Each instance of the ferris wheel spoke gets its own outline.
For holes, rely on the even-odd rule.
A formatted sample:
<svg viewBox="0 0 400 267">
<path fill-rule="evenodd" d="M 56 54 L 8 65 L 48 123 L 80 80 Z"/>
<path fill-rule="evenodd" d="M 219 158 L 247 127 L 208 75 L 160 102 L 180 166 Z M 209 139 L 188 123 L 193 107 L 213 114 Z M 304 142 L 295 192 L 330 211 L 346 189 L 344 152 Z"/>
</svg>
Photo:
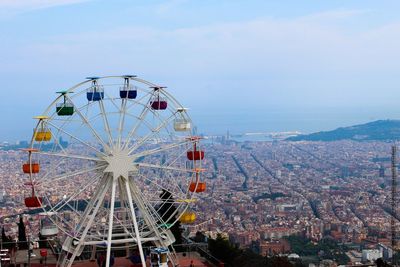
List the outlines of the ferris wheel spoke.
<svg viewBox="0 0 400 267">
<path fill-rule="evenodd" d="M 182 191 L 180 187 L 175 183 L 171 183 L 170 181 L 167 185 L 172 187 L 168 188 L 167 187 L 162 185 L 154 180 L 141 174 L 139 174 L 139 178 L 140 176 L 143 180 L 148 182 L 152 184 L 157 188 L 162 190 L 173 191 L 177 193 L 175 194 L 183 194 L 179 196 L 182 198 L 186 198 L 186 193 Z"/>
<path fill-rule="evenodd" d="M 88 217 L 82 217 L 82 222 L 76 230 L 78 235 L 80 233 L 79 241 L 75 250 L 70 259 L 71 263 L 72 263 L 77 255 L 80 248 L 83 244 L 87 235 L 91 228 L 95 219 L 95 216 L 99 210 L 101 205 L 102 204 L 108 188 L 112 185 L 108 182 L 103 188 L 103 189 L 96 198 L 95 205 L 90 207 L 87 207 L 87 210 L 91 210 L 89 211 L 93 213 L 93 215 Z"/>
<path fill-rule="evenodd" d="M 118 147 L 121 148 L 121 144 L 122 138 L 123 133 L 125 124 L 125 118 L 128 113 L 128 115 L 130 114 L 126 111 L 128 110 L 135 105 L 139 104 L 143 104 L 141 102 L 141 100 L 146 98 L 149 94 L 150 93 L 146 93 L 146 94 L 137 100 L 130 99 L 129 101 L 134 103 L 133 104 L 128 106 L 128 100 L 123 98 L 122 99 L 121 103 L 121 107 L 118 107 L 113 100 L 114 106 L 119 110 L 119 114 L 118 133 Z"/>
<path fill-rule="evenodd" d="M 90 161 L 102 162 L 106 162 L 103 159 L 86 156 L 77 155 L 69 154 L 55 153 L 39 151 L 35 151 L 31 153 L 33 153 L 41 155 L 52 156 L 56 157 L 60 157 L 76 159 L 82 159 Z"/>
<path fill-rule="evenodd" d="M 175 167 L 161 165 L 146 163 L 136 163 L 138 167 L 150 168 L 157 169 L 167 170 L 183 172 L 184 173 L 194 173 L 197 171 L 188 169 Z"/>
<path fill-rule="evenodd" d="M 126 149 L 131 141 L 131 139 L 135 136 L 136 132 L 141 125 L 145 118 L 149 110 L 149 108 L 148 106 L 152 97 L 154 96 L 154 91 L 146 95 L 146 99 L 148 95 L 149 96 L 147 100 L 145 105 L 143 105 L 143 108 L 140 114 L 136 123 L 127 136 L 124 144 L 123 149 Z M 145 99 L 144 97 L 140 99 Z"/>
<path fill-rule="evenodd" d="M 99 102 L 99 106 L 101 111 L 101 116 L 103 120 L 103 123 L 105 131 L 107 134 L 109 142 L 109 146 L 111 147 L 115 144 L 113 144 L 113 139 L 109 123 L 106 111 L 105 112 L 104 104 L 103 100 L 101 100 L 97 102 Z"/>
<path fill-rule="evenodd" d="M 126 109 L 127 103 L 127 99 L 122 99 L 121 103 L 121 107 L 119 112 L 120 112 L 119 116 L 118 131 L 118 147 L 121 148 L 121 142 L 123 131 L 125 119 Z"/>
<path fill-rule="evenodd" d="M 48 176 L 53 173 L 53 171 L 57 169 L 61 164 L 65 162 L 66 158 L 62 158 L 57 164 L 53 165 L 50 170 L 48 170 L 44 176 L 39 178 L 38 181 L 39 179 L 38 183 L 39 183 L 44 180 L 47 179 Z"/>
<path fill-rule="evenodd" d="M 147 203 L 145 198 L 142 193 L 142 192 L 132 180 L 130 180 L 129 183 L 129 190 L 132 191 L 131 194 L 132 198 L 137 205 L 137 206 L 141 213 L 143 217 L 143 219 L 150 228 L 150 230 L 153 230 L 156 235 L 159 239 L 160 242 L 163 243 L 163 238 L 161 237 L 161 233 L 159 232 L 159 228 L 156 224 L 157 221 L 162 222 L 162 220 L 158 213 L 155 210 L 149 203 Z"/>
<path fill-rule="evenodd" d="M 144 137 L 135 143 L 129 150 L 128 154 L 130 154 L 137 149 L 156 134 L 158 134 L 161 129 L 168 125 L 168 123 L 170 123 L 175 116 L 176 112 L 175 113 L 165 120 L 148 134 Z"/>
<path fill-rule="evenodd" d="M 79 170 L 71 173 L 57 176 L 51 178 L 50 182 L 55 182 L 61 180 L 78 175 L 79 175 L 95 171 L 106 168 L 107 165 L 105 163 L 104 165 L 100 165 L 95 167 L 89 168 L 83 170 Z"/>
<path fill-rule="evenodd" d="M 128 146 L 131 141 L 132 137 L 134 137 L 135 134 L 138 128 L 139 128 L 143 121 L 145 116 L 148 112 L 148 108 L 146 107 L 144 107 L 144 108 L 138 119 L 138 121 L 131 131 L 129 133 L 125 141 L 123 148 L 124 149 Z"/>
<path fill-rule="evenodd" d="M 173 143 L 168 145 L 162 146 L 158 148 L 145 151 L 135 154 L 135 156 L 139 158 L 140 157 L 148 156 L 154 154 L 161 152 L 164 152 L 174 148 L 183 146 L 189 143 L 191 143 L 191 141 L 187 140 L 184 141 L 179 143 Z"/>
<path fill-rule="evenodd" d="M 131 204 L 133 208 L 133 203 L 129 201 L 127 194 L 127 191 L 126 191 L 124 179 L 119 179 L 118 182 L 119 184 L 121 208 L 122 206 L 124 209 L 128 209 L 131 208 Z M 132 233 L 134 232 L 134 230 L 132 224 L 130 225 L 128 225 L 127 217 L 126 215 L 123 219 L 126 226 L 124 228 L 125 232 L 132 237 L 134 237 Z M 129 212 L 127 215 L 128 215 L 129 218 Z M 126 228 L 129 227 L 130 227 L 130 229 Z"/>
<path fill-rule="evenodd" d="M 95 129 L 94 129 L 85 116 L 81 113 L 80 109 L 76 108 L 75 104 L 72 101 L 67 95 L 66 97 L 71 103 L 75 108 L 77 114 L 78 114 L 82 121 L 89 129 L 95 138 L 102 144 L 104 149 L 109 150 L 110 148 L 99 135 Z M 88 107 L 90 106 L 88 105 L 87 105 Z"/>
<path fill-rule="evenodd" d="M 61 211 L 64 207 L 69 206 L 69 208 L 77 213 L 79 212 L 76 209 L 70 205 L 70 202 L 74 201 L 78 196 L 84 192 L 98 180 L 101 175 L 98 174 L 98 175 L 93 176 L 91 180 L 89 180 L 89 182 L 78 191 L 71 195 L 68 199 L 64 199 L 56 204 L 52 209 L 53 211 L 57 212 L 57 213 Z"/>
<path fill-rule="evenodd" d="M 96 153 L 103 154 L 104 156 L 108 156 L 107 155 L 89 144 L 81 139 L 70 133 L 66 131 L 60 127 L 54 124 L 54 123 L 49 122 L 47 123 L 58 130 L 58 131 L 63 133 L 74 139 L 84 145 L 88 147 L 89 148 L 93 149 Z"/>
<path fill-rule="evenodd" d="M 187 151 L 185 150 L 181 151 L 175 158 L 176 159 L 174 159 L 169 162 L 166 162 L 162 165 L 167 166 L 171 166 L 177 162 L 181 157 L 187 153 Z"/>
</svg>

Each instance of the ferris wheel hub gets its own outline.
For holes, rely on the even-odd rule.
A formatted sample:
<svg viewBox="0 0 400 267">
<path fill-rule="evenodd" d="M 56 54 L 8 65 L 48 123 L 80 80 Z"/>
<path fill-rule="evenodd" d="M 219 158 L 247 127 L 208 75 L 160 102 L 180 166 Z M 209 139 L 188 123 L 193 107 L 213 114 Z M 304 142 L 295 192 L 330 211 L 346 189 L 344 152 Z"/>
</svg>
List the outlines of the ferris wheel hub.
<svg viewBox="0 0 400 267">
<path fill-rule="evenodd" d="M 134 161 L 135 157 L 130 155 L 129 156 L 129 152 L 126 148 L 125 150 L 116 149 L 112 151 L 112 153 L 108 156 L 104 157 L 104 159 L 108 164 L 108 165 L 104 170 L 105 173 L 113 173 L 114 178 L 117 178 L 121 176 L 125 178 L 128 178 L 130 172 L 137 172 L 137 165 Z"/>
</svg>

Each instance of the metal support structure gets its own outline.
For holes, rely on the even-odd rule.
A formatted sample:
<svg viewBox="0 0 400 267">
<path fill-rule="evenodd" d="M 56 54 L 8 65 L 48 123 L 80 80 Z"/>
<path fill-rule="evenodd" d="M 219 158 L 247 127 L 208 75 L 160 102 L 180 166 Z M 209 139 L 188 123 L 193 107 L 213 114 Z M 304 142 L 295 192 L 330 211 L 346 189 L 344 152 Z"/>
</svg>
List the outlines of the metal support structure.
<svg viewBox="0 0 400 267">
<path fill-rule="evenodd" d="M 113 226 L 114 218 L 115 198 L 116 189 L 117 181 L 116 177 L 112 177 L 111 199 L 110 209 L 109 218 L 108 231 L 107 246 L 106 263 L 106 267 L 109 267 L 110 265 L 111 253 L 112 242 L 111 244 L 112 238 Z"/>
<path fill-rule="evenodd" d="M 140 235 L 135 212 L 133 205 L 133 202 L 131 192 L 128 181 L 127 179 L 123 179 L 125 180 L 125 188 L 128 199 L 129 206 L 131 213 L 131 214 L 133 221 L 135 233 L 141 260 L 142 264 L 143 267 L 146 267 L 146 263 L 144 254 L 140 238 Z"/>
</svg>

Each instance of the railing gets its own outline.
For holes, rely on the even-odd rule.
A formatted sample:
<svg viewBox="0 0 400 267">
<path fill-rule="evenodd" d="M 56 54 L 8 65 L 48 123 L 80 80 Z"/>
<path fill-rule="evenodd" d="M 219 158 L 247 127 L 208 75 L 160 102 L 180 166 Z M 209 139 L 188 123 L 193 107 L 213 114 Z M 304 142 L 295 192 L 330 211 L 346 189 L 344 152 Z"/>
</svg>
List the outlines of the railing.
<svg viewBox="0 0 400 267">
<path fill-rule="evenodd" d="M 189 242 L 186 244 L 174 245 L 175 249 L 180 252 L 185 252 L 187 253 L 192 252 L 196 252 L 210 263 L 216 266 L 220 267 L 224 266 L 224 263 L 212 255 L 211 254 L 208 250 L 208 244 L 206 243 L 196 243 L 189 239 L 185 238 L 183 239 L 187 242 Z"/>
<path fill-rule="evenodd" d="M 30 263 L 31 259 L 31 254 L 33 250 L 33 242 L 29 241 L 3 242 L 0 243 L 0 260 L 6 259 L 7 261 L 15 264 L 19 264 Z M 224 263 L 212 255 L 208 250 L 208 244 L 204 242 L 202 243 L 196 243 L 189 239 L 185 238 L 183 239 L 187 242 L 186 244 L 174 245 L 175 252 L 176 251 L 183 254 L 186 253 L 196 252 L 210 264 L 215 266 L 220 267 L 224 266 Z M 59 260 L 62 252 L 61 249 L 61 245 L 58 240 L 50 239 L 43 239 L 38 241 L 39 248 L 48 249 L 50 250 L 56 261 Z M 82 253 L 76 260 L 88 260 L 91 258 L 92 248 L 93 247 L 87 246 Z M 26 259 L 21 259 L 17 260 L 16 257 L 17 251 L 22 251 L 21 250 L 28 251 Z M 106 249 L 99 247 L 96 249 L 97 253 L 105 253 Z M 143 247 L 145 254 L 149 254 L 152 247 Z M 113 251 L 120 250 L 126 250 L 125 246 L 120 248 L 113 248 Z M 21 247 L 26 247 L 29 249 L 21 249 Z"/>
</svg>

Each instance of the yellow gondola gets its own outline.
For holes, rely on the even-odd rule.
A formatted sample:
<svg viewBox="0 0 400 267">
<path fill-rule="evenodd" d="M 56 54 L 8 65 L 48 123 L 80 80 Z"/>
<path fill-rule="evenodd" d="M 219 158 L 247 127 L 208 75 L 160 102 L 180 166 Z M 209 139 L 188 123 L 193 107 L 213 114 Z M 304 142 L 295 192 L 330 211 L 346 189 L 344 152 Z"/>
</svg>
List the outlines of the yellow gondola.
<svg viewBox="0 0 400 267">
<path fill-rule="evenodd" d="M 50 141 L 52 137 L 51 130 L 46 127 L 45 120 L 49 118 L 46 116 L 37 116 L 33 118 L 40 120 L 39 121 L 38 126 L 35 130 L 34 128 L 34 140 L 39 142 L 46 141 Z"/>
<path fill-rule="evenodd" d="M 196 218 L 196 214 L 193 212 L 185 212 L 181 215 L 180 220 L 180 222 L 184 224 L 190 224 L 195 222 Z"/>
</svg>

